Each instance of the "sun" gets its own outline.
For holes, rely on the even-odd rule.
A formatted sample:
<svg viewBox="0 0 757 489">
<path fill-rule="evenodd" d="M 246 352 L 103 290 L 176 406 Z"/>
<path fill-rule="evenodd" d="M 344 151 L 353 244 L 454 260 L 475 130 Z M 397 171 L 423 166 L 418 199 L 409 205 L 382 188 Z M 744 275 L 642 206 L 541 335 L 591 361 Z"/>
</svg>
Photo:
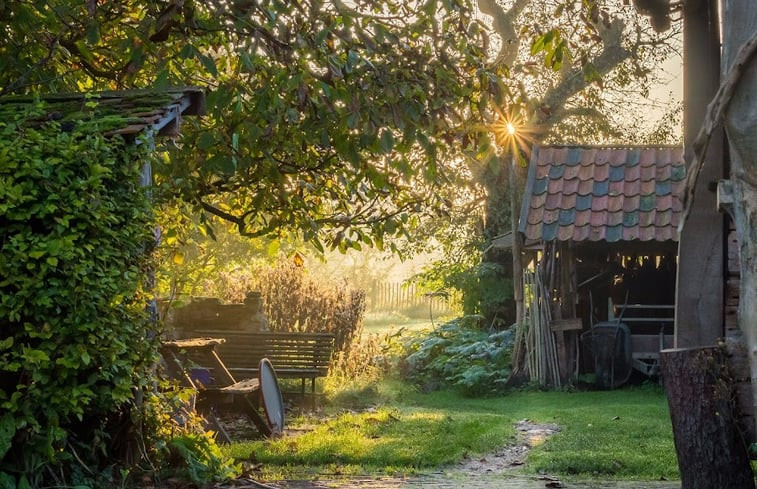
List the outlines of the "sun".
<svg viewBox="0 0 757 489">
<path fill-rule="evenodd" d="M 497 145 L 504 151 L 514 154 L 519 151 L 529 154 L 531 145 L 534 141 L 534 128 L 525 121 L 520 114 L 520 111 L 498 111 L 496 119 L 489 129 L 493 134 Z"/>
</svg>

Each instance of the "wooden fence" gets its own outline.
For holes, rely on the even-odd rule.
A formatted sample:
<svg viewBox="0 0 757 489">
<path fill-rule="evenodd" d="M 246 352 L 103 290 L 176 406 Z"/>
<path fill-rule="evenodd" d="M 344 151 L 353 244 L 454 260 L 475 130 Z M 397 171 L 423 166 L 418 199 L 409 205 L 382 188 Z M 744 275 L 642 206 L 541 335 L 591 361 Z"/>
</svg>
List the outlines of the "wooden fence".
<svg viewBox="0 0 757 489">
<path fill-rule="evenodd" d="M 374 282 L 367 295 L 367 309 L 371 312 L 401 312 L 410 316 L 413 311 L 418 315 L 428 316 L 430 306 L 434 316 L 445 315 L 451 312 L 447 298 L 440 294 L 425 294 L 419 291 L 415 284 L 404 284 L 400 282 Z"/>
</svg>

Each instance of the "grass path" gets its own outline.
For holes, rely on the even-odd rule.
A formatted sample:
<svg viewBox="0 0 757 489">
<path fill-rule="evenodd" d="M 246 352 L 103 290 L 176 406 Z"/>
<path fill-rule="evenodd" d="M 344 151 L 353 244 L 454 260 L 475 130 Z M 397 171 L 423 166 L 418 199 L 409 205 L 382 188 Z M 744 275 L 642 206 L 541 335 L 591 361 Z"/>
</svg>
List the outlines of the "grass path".
<svg viewBox="0 0 757 489">
<path fill-rule="evenodd" d="M 363 321 L 364 333 L 381 335 L 398 331 L 402 329 L 413 331 L 432 328 L 432 321 L 428 318 L 410 318 L 397 314 L 368 314 Z M 438 325 L 440 321 L 436 320 L 433 322 Z"/>
<path fill-rule="evenodd" d="M 293 419 L 293 426 L 302 428 L 297 436 L 286 436 L 277 440 L 244 442 L 231 445 L 228 450 L 235 458 L 262 463 L 265 479 L 296 478 L 327 474 L 395 475 L 421 474 L 458 464 L 467 457 L 481 456 L 516 442 L 515 424 L 524 419 L 537 423 L 554 423 L 562 430 L 533 447 L 524 466 L 520 471 L 523 475 L 546 473 L 562 477 L 616 480 L 673 480 L 679 478 L 665 396 L 657 388 L 638 388 L 598 392 L 516 392 L 502 397 L 486 399 L 467 399 L 450 392 L 420 393 L 386 384 L 364 394 L 382 400 L 375 408 L 362 411 L 343 410 L 326 417 Z"/>
</svg>

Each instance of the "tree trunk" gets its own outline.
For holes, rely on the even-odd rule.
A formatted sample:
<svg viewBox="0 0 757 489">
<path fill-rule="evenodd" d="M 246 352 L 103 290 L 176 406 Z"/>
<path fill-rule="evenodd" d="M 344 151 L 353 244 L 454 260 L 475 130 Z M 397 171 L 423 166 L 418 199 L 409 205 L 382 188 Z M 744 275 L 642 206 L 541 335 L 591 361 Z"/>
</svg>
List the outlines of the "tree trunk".
<svg viewBox="0 0 757 489">
<path fill-rule="evenodd" d="M 683 489 L 754 489 L 754 481 L 745 443 L 738 428 L 734 408 L 734 387 L 727 367 L 725 347 L 706 347 L 700 348 L 663 350 L 661 354 L 662 375 L 666 386 L 677 455 Z"/>
</svg>

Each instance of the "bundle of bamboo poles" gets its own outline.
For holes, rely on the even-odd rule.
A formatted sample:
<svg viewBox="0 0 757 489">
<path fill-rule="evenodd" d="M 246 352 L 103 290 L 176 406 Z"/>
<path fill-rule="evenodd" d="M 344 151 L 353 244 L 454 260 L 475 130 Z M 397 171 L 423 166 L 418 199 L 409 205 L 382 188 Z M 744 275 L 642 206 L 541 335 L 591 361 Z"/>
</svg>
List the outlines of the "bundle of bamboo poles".
<svg viewBox="0 0 757 489">
<path fill-rule="evenodd" d="M 526 292 L 526 311 L 524 323 L 522 348 L 526 348 L 524 354 L 530 380 L 535 381 L 542 385 L 561 386 L 559 366 L 554 335 L 550 327 L 551 316 L 549 288 L 545 285 L 540 267 L 536 267 L 536 271 L 524 271 L 524 288 Z"/>
</svg>

